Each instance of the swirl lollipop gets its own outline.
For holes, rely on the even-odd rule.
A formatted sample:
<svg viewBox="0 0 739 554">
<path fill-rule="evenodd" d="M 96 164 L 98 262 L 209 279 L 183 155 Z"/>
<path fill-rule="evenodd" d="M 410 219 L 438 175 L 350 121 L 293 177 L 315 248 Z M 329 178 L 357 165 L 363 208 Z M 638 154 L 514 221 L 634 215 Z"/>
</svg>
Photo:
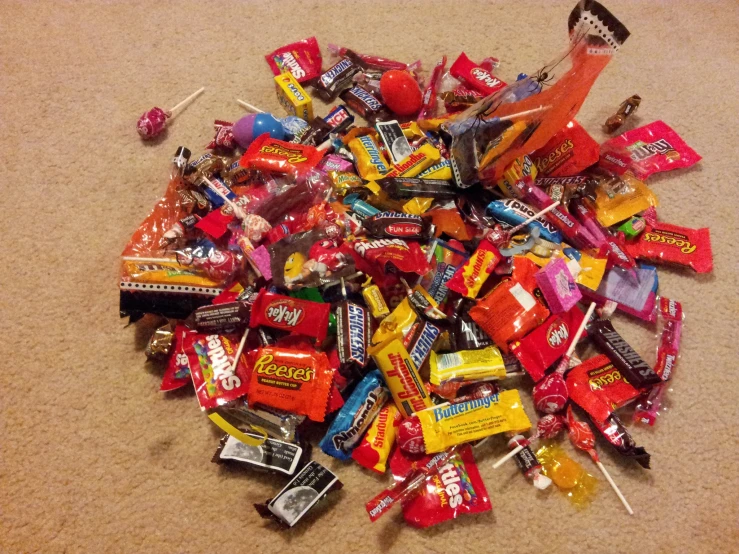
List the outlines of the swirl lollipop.
<svg viewBox="0 0 739 554">
<path fill-rule="evenodd" d="M 575 447 L 588 453 L 593 461 L 602 473 L 630 515 L 634 514 L 633 510 L 599 459 L 595 446 L 595 437 L 590 427 L 586 422 L 578 421 L 575 417 L 571 406 L 568 406 L 566 423 L 568 428 L 568 435 L 571 442 Z"/>
<path fill-rule="evenodd" d="M 205 90 L 204 86 L 169 110 L 166 111 L 156 106 L 142 115 L 137 122 L 137 130 L 142 139 L 147 140 L 153 139 L 164 131 L 168 120 L 176 115 L 177 111 L 182 109 L 186 106 Z"/>
</svg>

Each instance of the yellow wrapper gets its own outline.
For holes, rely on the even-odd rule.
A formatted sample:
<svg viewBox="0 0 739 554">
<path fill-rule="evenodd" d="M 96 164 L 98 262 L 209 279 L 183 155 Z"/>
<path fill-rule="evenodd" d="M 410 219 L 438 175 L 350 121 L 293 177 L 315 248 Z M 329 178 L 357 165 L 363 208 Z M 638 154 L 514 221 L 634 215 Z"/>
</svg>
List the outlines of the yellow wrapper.
<svg viewBox="0 0 739 554">
<path fill-rule="evenodd" d="M 365 184 L 360 177 L 354 173 L 338 171 L 334 170 L 329 172 L 329 176 L 333 185 L 334 190 L 338 196 L 343 196 L 351 192 L 351 189 L 361 187 Z"/>
<path fill-rule="evenodd" d="M 372 316 L 377 319 L 382 319 L 389 315 L 390 311 L 378 286 L 373 284 L 363 288 L 362 295 L 366 303 L 370 310 Z"/>
<path fill-rule="evenodd" d="M 442 160 L 441 162 L 432 166 L 418 174 L 418 177 L 424 179 L 453 180 L 453 179 L 450 163 L 448 160 Z"/>
<path fill-rule="evenodd" d="M 498 347 L 492 346 L 480 350 L 472 350 L 460 351 L 452 353 L 438 354 L 432 351 L 430 355 L 430 382 L 436 386 L 450 380 L 471 381 L 486 379 L 501 379 L 506 377 L 505 365 Z"/>
<path fill-rule="evenodd" d="M 438 132 L 442 124 L 450 122 L 452 119 L 451 115 L 448 114 L 445 116 L 430 119 L 420 120 L 418 121 L 418 125 L 421 129 L 425 131 L 429 131 Z"/>
<path fill-rule="evenodd" d="M 431 206 L 433 202 L 433 198 L 421 197 L 417 197 L 419 198 L 414 198 L 404 204 L 403 203 L 402 211 L 409 214 L 416 215 L 420 215 L 426 212 Z"/>
<path fill-rule="evenodd" d="M 526 121 L 518 121 L 504 130 L 501 134 L 492 144 L 485 153 L 480 162 L 480 168 L 486 167 L 492 163 L 505 153 L 513 142 L 527 127 Z"/>
<path fill-rule="evenodd" d="M 410 140 L 414 140 L 425 136 L 423 132 L 416 121 L 409 121 L 411 122 L 401 123 L 400 126 L 404 136 Z"/>
<path fill-rule="evenodd" d="M 607 263 L 607 259 L 597 258 L 583 252 L 581 252 L 581 258 L 578 262 L 581 268 L 581 270 L 575 278 L 576 283 L 595 291 L 598 287 L 605 273 Z M 553 250 L 551 257 L 540 257 L 531 252 L 527 252 L 524 256 L 540 266 L 543 267 L 552 260 L 558 258 L 563 258 L 566 262 L 570 259 L 560 250 Z"/>
<path fill-rule="evenodd" d="M 411 307 L 408 298 L 404 298 L 388 316 L 382 321 L 373 335 L 371 343 L 376 344 L 384 342 L 392 338 L 398 338 L 402 339 L 416 321 L 418 317 L 416 313 Z"/>
<path fill-rule="evenodd" d="M 124 260 L 124 271 L 130 278 L 131 282 L 142 283 L 152 283 L 186 285 L 211 288 L 221 286 L 220 282 L 212 280 L 196 269 L 182 266 L 176 260 L 168 261 L 163 259 L 155 262 L 143 260 L 143 261 Z"/>
<path fill-rule="evenodd" d="M 595 209 L 598 221 L 603 225 L 607 227 L 628 219 L 637 213 L 645 210 L 652 206 L 657 206 L 658 202 L 656 197 L 644 183 L 629 173 L 625 173 L 622 178 L 632 190 L 624 194 L 616 194 L 613 198 L 609 198 L 603 187 L 597 187 L 596 194 Z"/>
<path fill-rule="evenodd" d="M 513 388 L 485 398 L 471 400 L 454 404 L 444 404 L 416 413 L 422 428 L 426 453 L 437 453 L 455 445 L 477 440 L 496 434 L 512 431 L 521 432 L 529 429 L 531 424 L 522 406 L 519 392 Z"/>
<path fill-rule="evenodd" d="M 278 100 L 288 113 L 310 122 L 314 116 L 313 112 L 312 99 L 291 73 L 287 72 L 274 77 Z"/>
<path fill-rule="evenodd" d="M 386 159 L 379 149 L 378 145 L 371 135 L 363 135 L 355 138 L 349 141 L 348 145 L 355 159 L 355 163 L 358 171 L 361 177 L 366 180 L 375 180 L 381 178 L 391 169 Z"/>
<path fill-rule="evenodd" d="M 578 507 L 582 507 L 588 504 L 596 492 L 597 480 L 590 474 L 577 462 L 571 458 L 558 444 L 547 444 L 537 449 L 536 456 L 542 466 L 542 473 L 551 479 L 558 488 L 567 495 L 570 500 Z"/>
<path fill-rule="evenodd" d="M 429 408 L 432 404 L 415 365 L 408 353 L 401 340 L 397 338 L 392 338 L 382 343 L 368 348 L 369 353 L 382 373 L 386 384 L 392 395 L 396 405 L 404 417 L 408 417 L 414 413 Z"/>
<path fill-rule="evenodd" d="M 521 194 L 511 185 L 525 176 L 530 175 L 534 181 L 539 173 L 536 167 L 528 156 L 522 156 L 511 162 L 504 172 L 502 178 L 496 183 L 506 197 L 520 198 Z"/>
<path fill-rule="evenodd" d="M 439 150 L 429 143 L 426 143 L 399 162 L 392 167 L 385 177 L 414 177 L 426 169 L 440 162 L 441 156 Z"/>
</svg>

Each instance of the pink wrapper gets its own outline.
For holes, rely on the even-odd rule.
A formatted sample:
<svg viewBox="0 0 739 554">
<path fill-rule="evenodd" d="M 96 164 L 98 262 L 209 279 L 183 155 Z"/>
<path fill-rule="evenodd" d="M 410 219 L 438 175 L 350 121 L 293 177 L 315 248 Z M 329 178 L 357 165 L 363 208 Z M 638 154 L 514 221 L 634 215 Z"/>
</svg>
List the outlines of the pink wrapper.
<svg viewBox="0 0 739 554">
<path fill-rule="evenodd" d="M 578 288 L 576 283 L 565 262 L 562 258 L 556 258 L 550 262 L 535 274 L 536 281 L 552 313 L 557 314 L 569 311 L 582 298 L 582 294 Z"/>
</svg>

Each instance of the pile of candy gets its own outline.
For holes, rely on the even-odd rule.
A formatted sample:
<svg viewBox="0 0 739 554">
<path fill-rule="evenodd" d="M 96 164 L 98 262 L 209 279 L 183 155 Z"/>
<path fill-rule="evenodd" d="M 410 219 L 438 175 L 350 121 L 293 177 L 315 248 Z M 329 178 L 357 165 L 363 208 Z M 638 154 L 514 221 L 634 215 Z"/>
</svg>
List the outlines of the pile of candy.
<svg viewBox="0 0 739 554">
<path fill-rule="evenodd" d="M 713 268 L 709 233 L 658 220 L 657 199 L 644 182 L 654 173 L 691 166 L 701 159 L 661 120 L 629 131 L 600 145 L 573 119 L 598 75 L 630 33 L 599 3 L 584 0 L 570 13 L 567 50 L 533 75 L 522 75 L 511 85 L 496 77 L 497 59 L 475 63 L 463 53 L 448 67 L 444 56 L 424 80 L 419 63 L 406 64 L 330 46 L 334 60 L 326 70 L 315 38 L 287 45 L 267 55 L 279 100 L 289 115 L 281 119 L 259 111 L 232 123 L 218 120 L 207 152 L 191 161 L 188 148 L 177 148 L 167 192 L 124 248 L 120 284 L 120 313 L 131 320 L 165 318 L 149 342 L 147 356 L 166 361 L 162 391 L 193 385 L 201 409 L 226 433 L 212 461 L 269 470 L 286 476 L 287 485 L 256 511 L 291 527 L 320 499 L 341 484 L 334 472 L 311 460 L 305 427 L 324 425 L 320 449 L 329 456 L 393 476 L 394 482 L 365 506 L 373 522 L 397 503 L 409 524 L 423 527 L 492 508 L 473 453 L 483 440 L 508 440 L 510 457 L 539 490 L 554 484 L 579 506 L 589 502 L 597 480 L 553 440 L 565 429 L 575 448 L 586 451 L 630 512 L 631 508 L 599 460 L 590 422 L 618 453 L 649 469 L 649 454 L 635 443 L 616 412 L 631 404 L 634 421 L 653 426 L 679 355 L 683 315 L 680 303 L 658 294 L 656 263 L 682 266 L 703 274 Z M 616 310 L 653 325 L 659 341 L 652 366 L 621 337 L 609 318 Z M 171 110 L 154 109 L 143 115 L 137 128 L 144 139 L 155 136 L 200 90 Z M 604 125 L 609 133 L 621 128 L 642 100 L 634 95 Z M 530 388 L 540 419 L 533 426 L 512 383 Z M 343 100 L 324 117 L 315 116 L 311 93 L 326 102 Z M 590 342 L 599 354 L 582 360 L 573 351 L 582 338 Z"/>
</svg>

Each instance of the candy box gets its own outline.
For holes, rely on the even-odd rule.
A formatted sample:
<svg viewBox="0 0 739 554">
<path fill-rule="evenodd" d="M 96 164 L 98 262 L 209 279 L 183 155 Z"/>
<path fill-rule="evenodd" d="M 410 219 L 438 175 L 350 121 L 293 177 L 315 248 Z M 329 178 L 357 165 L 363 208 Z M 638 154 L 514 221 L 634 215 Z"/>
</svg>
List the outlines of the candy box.
<svg viewBox="0 0 739 554">
<path fill-rule="evenodd" d="M 535 276 L 538 285 L 552 313 L 556 314 L 565 312 L 571 309 L 582 297 L 575 280 L 569 270 L 565 261 L 561 258 L 556 258 L 541 269 Z"/>
<path fill-rule="evenodd" d="M 279 102 L 289 114 L 294 115 L 310 122 L 314 118 L 313 111 L 312 100 L 311 98 L 291 73 L 284 73 L 275 77 L 276 91 Z"/>
</svg>

